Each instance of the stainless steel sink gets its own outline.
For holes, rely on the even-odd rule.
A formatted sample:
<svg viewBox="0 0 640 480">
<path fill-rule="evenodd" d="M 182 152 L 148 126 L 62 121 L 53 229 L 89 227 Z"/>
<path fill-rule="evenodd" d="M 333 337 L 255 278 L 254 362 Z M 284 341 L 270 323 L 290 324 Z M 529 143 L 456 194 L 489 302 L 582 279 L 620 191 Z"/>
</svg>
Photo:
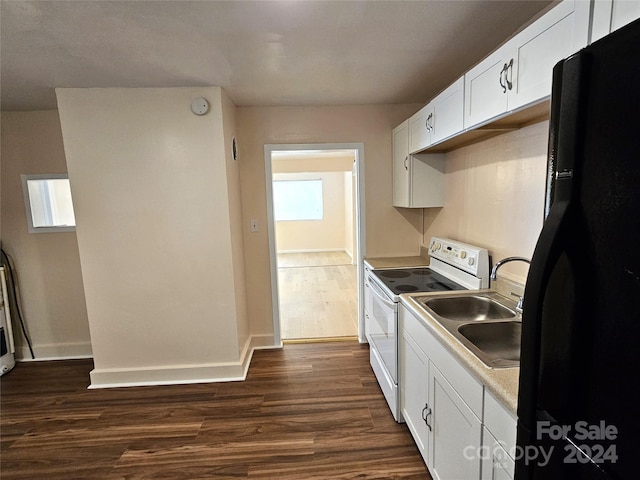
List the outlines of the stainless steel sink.
<svg viewBox="0 0 640 480">
<path fill-rule="evenodd" d="M 515 312 L 515 301 L 493 292 L 481 292 L 483 293 L 456 294 L 448 296 L 423 296 L 414 298 L 427 312 L 462 344 L 488 366 L 494 368 L 519 367 L 520 353 L 521 315 Z"/>
<path fill-rule="evenodd" d="M 460 325 L 457 331 L 480 351 L 480 355 L 474 351 L 484 362 L 493 366 L 499 366 L 506 367 L 519 365 L 520 358 L 521 322 L 515 321 L 503 321 L 499 322 L 475 323 Z"/>
<path fill-rule="evenodd" d="M 441 317 L 453 320 L 462 321 L 481 321 L 493 319 L 504 319 L 516 317 L 516 312 L 498 303 L 492 299 L 486 296 L 459 296 L 455 297 L 434 298 L 424 301 L 424 304 L 435 313 Z"/>
</svg>

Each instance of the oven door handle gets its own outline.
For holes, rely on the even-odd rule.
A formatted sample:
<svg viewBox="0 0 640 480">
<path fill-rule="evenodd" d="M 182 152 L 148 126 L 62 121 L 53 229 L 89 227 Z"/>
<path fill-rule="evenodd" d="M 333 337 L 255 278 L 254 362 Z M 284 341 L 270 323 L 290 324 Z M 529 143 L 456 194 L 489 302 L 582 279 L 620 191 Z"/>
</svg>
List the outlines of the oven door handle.
<svg viewBox="0 0 640 480">
<path fill-rule="evenodd" d="M 369 284 L 373 293 L 387 306 L 395 311 L 397 307 L 396 303 L 390 300 L 387 295 L 383 292 L 381 288 L 373 276 L 370 275 L 368 278 Z"/>
</svg>

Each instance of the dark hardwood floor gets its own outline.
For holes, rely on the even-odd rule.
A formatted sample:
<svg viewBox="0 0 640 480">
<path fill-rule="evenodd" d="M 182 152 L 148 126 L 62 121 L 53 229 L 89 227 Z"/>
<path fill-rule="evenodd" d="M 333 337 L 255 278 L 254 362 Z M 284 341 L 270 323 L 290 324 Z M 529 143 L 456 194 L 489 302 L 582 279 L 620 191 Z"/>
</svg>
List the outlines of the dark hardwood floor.
<svg viewBox="0 0 640 480">
<path fill-rule="evenodd" d="M 354 342 L 285 345 L 283 350 L 262 350 L 255 353 L 246 382 L 87 390 L 92 360 L 22 363 L 1 379 L 0 441 L 0 478 L 37 480 L 70 479 L 219 479 L 223 478 L 320 479 L 431 479 L 406 426 L 397 424 L 392 417 L 368 363 L 368 347 Z"/>
</svg>

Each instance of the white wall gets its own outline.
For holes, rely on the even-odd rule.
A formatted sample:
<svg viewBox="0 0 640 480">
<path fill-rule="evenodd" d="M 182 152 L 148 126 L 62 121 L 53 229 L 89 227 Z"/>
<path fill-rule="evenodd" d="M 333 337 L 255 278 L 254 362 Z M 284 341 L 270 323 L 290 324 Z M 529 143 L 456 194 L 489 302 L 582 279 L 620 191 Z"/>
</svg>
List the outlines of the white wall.
<svg viewBox="0 0 640 480">
<path fill-rule="evenodd" d="M 428 244 L 430 237 L 435 235 L 449 237 L 487 248 L 494 262 L 510 255 L 531 257 L 543 223 L 543 216 L 548 134 L 548 122 L 542 122 L 446 153 L 446 200 L 443 209 L 425 209 L 425 230 L 422 244 Z M 523 262 L 512 262 L 501 268 L 500 274 L 519 283 L 525 283 L 528 268 Z"/>
<path fill-rule="evenodd" d="M 58 111 L 53 111 L 2 112 L 1 121 L 1 194 L 2 248 L 13 258 L 21 302 L 22 312 L 33 346 L 36 359 L 84 357 L 92 353 L 76 232 L 29 234 L 20 175 L 25 174 L 67 173 L 67 169 Z M 14 331 L 17 349 L 16 359 L 31 359 L 27 345 L 14 318 Z"/>
<path fill-rule="evenodd" d="M 351 172 L 344 172 L 344 195 L 345 199 L 344 206 L 344 216 L 345 224 L 344 228 L 345 236 L 344 241 L 346 253 L 352 258 L 352 263 L 356 265 L 356 219 L 355 214 L 356 196 L 355 198 L 356 187 L 355 183 L 356 179 Z"/>
<path fill-rule="evenodd" d="M 366 256 L 411 255 L 418 254 L 422 231 L 422 216 L 420 211 L 408 211 L 392 207 L 392 149 L 391 130 L 419 109 L 421 105 L 286 107 L 239 107 L 236 112 L 242 181 L 242 205 L 244 218 L 256 218 L 260 225 L 266 225 L 267 219 L 264 144 L 364 143 L 365 199 L 364 211 L 366 226 Z M 250 233 L 245 230 L 246 261 L 252 273 L 247 276 L 247 288 L 253 297 L 247 306 L 253 334 L 273 334 L 273 313 L 268 233 L 265 227 L 258 232 Z"/>
<path fill-rule="evenodd" d="M 355 208 L 356 204 L 355 191 L 355 179 L 352 175 L 356 151 L 349 152 L 306 152 L 299 154 L 289 153 L 285 156 L 275 156 L 271 159 L 272 165 L 272 175 L 273 179 L 284 178 L 283 174 L 289 173 L 298 175 L 313 172 L 308 178 L 323 178 L 329 189 L 324 195 L 325 212 L 331 212 L 331 217 L 320 222 L 276 222 L 276 232 L 277 250 L 304 251 L 322 251 L 337 250 L 344 251 L 353 257 L 355 246 Z M 332 175 L 338 173 L 342 178 Z M 344 238 L 337 238 L 342 234 Z"/>
<path fill-rule="evenodd" d="M 238 377 L 246 366 L 245 347 L 238 336 L 247 329 L 238 325 L 239 305 L 246 304 L 239 296 L 242 260 L 238 255 L 242 250 L 238 211 L 239 187 L 234 187 L 238 173 L 229 171 L 230 138 L 223 132 L 223 110 L 232 109 L 219 87 L 197 88 L 127 89 L 56 89 L 72 191 L 76 204 L 77 232 L 94 358 L 93 386 L 127 383 L 167 383 Z M 204 96 L 212 106 L 208 115 L 196 116 L 190 110 L 191 100 Z"/>
<path fill-rule="evenodd" d="M 244 256 L 244 242 L 243 231 L 245 227 L 242 216 L 240 171 L 238 161 L 233 158 L 233 140 L 236 136 L 235 106 L 227 96 L 224 90 L 220 90 L 221 94 L 224 143 L 224 156 L 226 165 L 231 245 L 231 257 L 233 268 L 233 278 L 228 280 L 232 282 L 234 287 L 238 344 L 241 349 L 241 359 L 246 359 L 247 352 L 245 350 L 250 346 L 249 342 L 253 341 L 253 344 L 269 345 L 273 343 L 272 337 L 263 338 L 259 341 L 251 335 L 247 307 L 246 276 Z"/>
<path fill-rule="evenodd" d="M 323 218 L 319 220 L 293 221 L 275 221 L 276 241 L 276 248 L 278 253 L 335 251 L 346 251 L 345 238 L 345 197 L 344 176 L 343 172 L 315 172 L 313 173 L 273 173 L 273 180 L 322 180 L 323 198 Z M 351 206 L 351 198 L 349 198 L 349 206 Z"/>
</svg>

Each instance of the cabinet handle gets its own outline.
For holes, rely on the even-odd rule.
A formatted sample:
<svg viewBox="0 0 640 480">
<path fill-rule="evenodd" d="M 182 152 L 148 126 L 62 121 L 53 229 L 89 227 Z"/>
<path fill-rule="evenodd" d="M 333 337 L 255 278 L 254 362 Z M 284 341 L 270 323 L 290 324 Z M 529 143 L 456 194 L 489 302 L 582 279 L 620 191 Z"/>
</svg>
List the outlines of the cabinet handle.
<svg viewBox="0 0 640 480">
<path fill-rule="evenodd" d="M 424 120 L 424 125 L 427 130 L 427 132 L 430 132 L 433 127 L 431 120 L 433 117 L 433 113 L 430 113 L 427 117 L 425 121 Z"/>
<path fill-rule="evenodd" d="M 408 170 L 408 156 L 406 156 L 404 160 L 404 166 L 405 170 L 409 171 Z"/>
<path fill-rule="evenodd" d="M 428 403 L 425 403 L 425 406 L 422 411 L 422 418 L 426 425 L 429 429 L 429 431 L 432 431 L 432 428 L 428 421 L 428 419 L 432 412 L 432 410 L 428 405 Z"/>
<path fill-rule="evenodd" d="M 513 67 L 514 59 L 512 58 L 509 63 L 509 64 L 504 66 L 506 67 L 505 74 L 505 81 L 509 90 L 512 90 L 513 86 L 512 79 L 513 81 Z"/>
<path fill-rule="evenodd" d="M 507 64 L 505 63 L 502 70 L 501 71 L 499 77 L 499 83 L 503 90 L 503 93 L 506 93 L 507 87 L 505 83 L 503 81 L 503 73 L 506 81 L 506 76 Z"/>
</svg>

